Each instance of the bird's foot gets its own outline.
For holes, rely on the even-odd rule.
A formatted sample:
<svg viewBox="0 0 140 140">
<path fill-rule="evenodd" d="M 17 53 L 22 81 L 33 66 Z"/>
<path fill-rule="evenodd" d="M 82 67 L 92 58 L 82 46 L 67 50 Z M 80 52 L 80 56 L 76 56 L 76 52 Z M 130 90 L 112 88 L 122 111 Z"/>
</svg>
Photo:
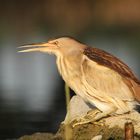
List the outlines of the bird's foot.
<svg viewBox="0 0 140 140">
<path fill-rule="evenodd" d="M 72 127 L 74 127 L 78 125 L 84 124 L 92 122 L 92 123 L 100 119 L 104 116 L 102 112 L 97 109 L 93 109 L 95 110 L 90 110 L 89 113 L 88 111 L 86 115 L 79 119 L 77 119 L 72 122 Z"/>
<path fill-rule="evenodd" d="M 86 115 L 87 116 L 92 116 L 90 117 L 97 115 L 95 114 L 101 113 L 101 111 L 97 109 L 92 109 L 94 110 L 89 110 Z"/>
</svg>

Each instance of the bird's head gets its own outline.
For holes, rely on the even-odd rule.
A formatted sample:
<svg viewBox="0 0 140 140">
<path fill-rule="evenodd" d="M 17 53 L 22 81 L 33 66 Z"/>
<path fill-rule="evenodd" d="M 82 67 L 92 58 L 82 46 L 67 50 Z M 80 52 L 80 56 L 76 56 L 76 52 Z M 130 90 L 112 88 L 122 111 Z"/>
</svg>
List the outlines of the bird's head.
<svg viewBox="0 0 140 140">
<path fill-rule="evenodd" d="M 24 48 L 24 50 L 20 50 L 19 52 L 42 52 L 46 53 L 55 54 L 57 56 L 63 55 L 67 55 L 71 54 L 73 55 L 78 53 L 82 51 L 85 46 L 86 45 L 84 45 L 77 41 L 71 38 L 66 37 L 62 37 L 60 38 L 41 43 L 31 44 L 19 47 L 20 48 Z"/>
</svg>

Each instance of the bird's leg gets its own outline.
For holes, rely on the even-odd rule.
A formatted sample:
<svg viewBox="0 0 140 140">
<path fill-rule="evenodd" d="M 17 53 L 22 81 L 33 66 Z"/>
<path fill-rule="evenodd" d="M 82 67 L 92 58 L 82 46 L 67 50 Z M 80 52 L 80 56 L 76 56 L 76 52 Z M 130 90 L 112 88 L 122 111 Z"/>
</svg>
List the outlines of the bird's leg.
<svg viewBox="0 0 140 140">
<path fill-rule="evenodd" d="M 101 112 L 100 110 L 96 109 L 89 111 L 86 115 L 81 118 L 77 120 L 75 120 L 72 122 L 72 126 L 74 127 L 78 125 L 84 124 L 97 121 L 97 120 L 101 120 L 100 119 L 108 116 L 116 110 L 114 109 L 112 109 L 105 112 Z"/>
<path fill-rule="evenodd" d="M 101 113 L 101 111 L 97 109 L 93 109 L 93 110 L 88 111 L 86 115 L 80 118 L 75 120 L 72 122 L 72 126 L 74 127 L 78 125 L 85 124 L 91 122 L 93 122 L 94 117 L 99 113 Z"/>
</svg>

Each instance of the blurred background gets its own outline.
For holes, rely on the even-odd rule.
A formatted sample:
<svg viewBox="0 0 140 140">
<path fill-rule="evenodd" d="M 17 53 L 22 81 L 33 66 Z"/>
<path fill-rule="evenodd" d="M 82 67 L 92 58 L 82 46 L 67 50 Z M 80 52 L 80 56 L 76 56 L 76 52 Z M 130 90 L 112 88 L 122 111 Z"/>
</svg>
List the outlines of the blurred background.
<svg viewBox="0 0 140 140">
<path fill-rule="evenodd" d="M 100 48 L 101 48 L 117 56 L 130 66 L 136 75 L 140 78 L 140 52 L 140 0 L 62 0 L 1 0 L 0 5 L 0 140 L 16 138 L 26 134 L 31 134 L 37 132 L 56 132 L 61 121 L 63 121 L 65 116 L 66 111 L 64 87 L 64 83 L 59 74 L 55 62 L 55 57 L 39 53 L 17 53 L 17 47 L 24 44 L 46 41 L 49 39 L 64 36 L 70 36 L 75 38 L 86 44 Z"/>
</svg>

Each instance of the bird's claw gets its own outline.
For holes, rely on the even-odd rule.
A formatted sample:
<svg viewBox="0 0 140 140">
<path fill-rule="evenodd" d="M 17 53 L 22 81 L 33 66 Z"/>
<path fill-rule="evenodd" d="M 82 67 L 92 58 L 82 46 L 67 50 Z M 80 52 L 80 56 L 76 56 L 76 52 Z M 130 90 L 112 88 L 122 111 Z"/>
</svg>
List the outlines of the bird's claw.
<svg viewBox="0 0 140 140">
<path fill-rule="evenodd" d="M 73 128 L 79 125 L 85 124 L 90 122 L 89 121 L 89 120 L 82 118 L 81 119 L 77 119 L 72 122 L 71 124 Z"/>
<path fill-rule="evenodd" d="M 87 113 L 87 114 L 79 119 L 74 120 L 71 124 L 73 128 L 76 126 L 88 123 L 93 122 L 97 120 L 96 117 L 97 114 L 102 112 L 98 111 L 100 110 L 95 109 L 93 110 L 92 110 L 88 112 Z"/>
<path fill-rule="evenodd" d="M 101 111 L 97 109 L 93 109 L 95 110 L 90 110 L 88 111 L 86 116 L 92 116 L 92 117 L 98 114 L 99 113 L 101 113 Z"/>
</svg>

